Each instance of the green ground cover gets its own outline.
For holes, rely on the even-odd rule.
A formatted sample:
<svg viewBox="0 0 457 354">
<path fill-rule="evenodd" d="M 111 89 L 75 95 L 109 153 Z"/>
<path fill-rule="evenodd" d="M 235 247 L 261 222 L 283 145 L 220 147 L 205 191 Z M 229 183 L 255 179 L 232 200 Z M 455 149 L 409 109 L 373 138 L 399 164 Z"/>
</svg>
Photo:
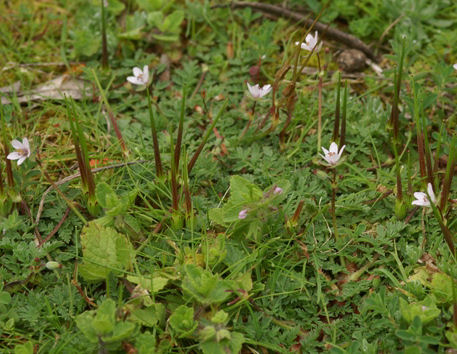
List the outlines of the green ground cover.
<svg viewBox="0 0 457 354">
<path fill-rule="evenodd" d="M 456 230 L 456 156 L 457 28 L 457 4 L 450 0 L 264 1 L 262 5 L 283 5 L 306 16 L 302 22 L 242 5 L 229 7 L 207 1 L 123 0 L 16 0 L 0 2 L 1 143 L 0 176 L 0 351 L 8 353 L 257 353 L 261 352 L 410 353 L 456 352 L 457 344 L 457 269 L 454 249 Z M 369 59 L 332 37 L 328 27 L 364 40 L 373 56 Z M 362 55 L 363 68 L 348 73 L 344 55 Z M 324 27 L 315 46 L 310 37 L 316 32 L 304 23 L 317 17 Z M 265 88 L 257 99 L 246 83 Z M 324 150 L 336 142 L 340 155 Z M 307 43 L 302 50 L 295 41 Z"/>
</svg>

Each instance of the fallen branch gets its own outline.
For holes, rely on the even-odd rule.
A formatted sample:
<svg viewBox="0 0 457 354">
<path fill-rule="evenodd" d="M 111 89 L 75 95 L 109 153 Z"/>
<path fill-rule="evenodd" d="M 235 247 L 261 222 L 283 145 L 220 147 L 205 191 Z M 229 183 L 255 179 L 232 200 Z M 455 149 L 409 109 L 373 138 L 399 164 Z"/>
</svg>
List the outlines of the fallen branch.
<svg viewBox="0 0 457 354">
<path fill-rule="evenodd" d="M 279 6 L 257 2 L 232 1 L 231 3 L 223 5 L 216 5 L 211 8 L 216 8 L 229 7 L 233 9 L 242 8 L 250 8 L 254 10 L 298 21 L 309 27 L 314 23 L 313 19 L 305 16 L 297 12 Z M 329 27 L 329 25 L 317 21 L 314 25 L 314 29 L 324 34 L 326 37 L 344 44 L 351 48 L 354 48 L 359 50 L 366 54 L 369 58 L 376 62 L 380 62 L 380 58 L 376 56 L 369 46 L 356 37 L 334 28 Z"/>
</svg>

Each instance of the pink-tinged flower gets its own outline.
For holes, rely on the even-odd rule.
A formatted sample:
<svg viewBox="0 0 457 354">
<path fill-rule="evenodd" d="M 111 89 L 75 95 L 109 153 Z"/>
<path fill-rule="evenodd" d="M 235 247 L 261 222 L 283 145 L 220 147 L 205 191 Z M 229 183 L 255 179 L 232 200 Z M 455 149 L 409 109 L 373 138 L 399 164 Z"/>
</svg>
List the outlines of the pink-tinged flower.
<svg viewBox="0 0 457 354">
<path fill-rule="evenodd" d="M 13 147 L 14 147 L 16 151 L 9 153 L 7 157 L 10 160 L 18 160 L 17 163 L 18 166 L 22 164 L 30 155 L 31 154 L 29 142 L 27 138 L 23 138 L 22 143 L 18 140 L 14 139 L 11 143 Z"/>
<path fill-rule="evenodd" d="M 244 219 L 246 218 L 248 214 L 248 210 L 246 209 L 244 209 L 240 211 L 238 215 L 238 219 Z"/>
<path fill-rule="evenodd" d="M 322 148 L 323 151 L 325 155 L 320 154 L 321 157 L 324 158 L 329 165 L 333 166 L 337 164 L 340 159 L 343 152 L 345 148 L 344 144 L 341 149 L 338 152 L 338 145 L 334 142 L 332 142 L 330 146 L 329 150 L 328 150 L 323 147 Z"/>
<path fill-rule="evenodd" d="M 283 193 L 283 189 L 280 187 L 275 187 L 273 191 L 273 193 L 277 195 Z"/>
<path fill-rule="evenodd" d="M 427 195 L 427 193 L 421 192 L 415 192 L 413 196 L 417 199 L 412 202 L 413 205 L 428 207 L 430 206 L 430 201 Z M 428 183 L 427 188 L 428 195 L 429 195 L 431 200 L 435 205 L 436 201 L 436 198 L 434 193 L 433 188 L 431 183 Z"/>
<path fill-rule="evenodd" d="M 453 65 L 453 67 L 456 71 L 457 70 L 457 63 Z"/>
<path fill-rule="evenodd" d="M 247 82 L 248 89 L 251 95 L 254 99 L 258 99 L 261 98 L 266 95 L 270 92 L 272 88 L 270 84 L 265 85 L 261 88 L 260 89 L 259 84 L 252 86 L 248 83 Z"/>
<path fill-rule="evenodd" d="M 147 85 L 149 81 L 149 69 L 147 65 L 145 65 L 142 71 L 140 68 L 136 67 L 133 68 L 133 75 L 135 76 L 131 76 L 127 77 L 127 81 L 135 85 Z"/>
<path fill-rule="evenodd" d="M 317 45 L 318 41 L 318 33 L 319 32 L 315 31 L 315 35 L 308 34 L 305 39 L 305 42 L 299 43 L 301 42 L 295 42 L 295 45 L 300 45 L 302 50 L 306 50 L 312 52 L 313 50 L 316 52 L 320 51 L 320 50 L 322 46 L 322 42 Z"/>
</svg>

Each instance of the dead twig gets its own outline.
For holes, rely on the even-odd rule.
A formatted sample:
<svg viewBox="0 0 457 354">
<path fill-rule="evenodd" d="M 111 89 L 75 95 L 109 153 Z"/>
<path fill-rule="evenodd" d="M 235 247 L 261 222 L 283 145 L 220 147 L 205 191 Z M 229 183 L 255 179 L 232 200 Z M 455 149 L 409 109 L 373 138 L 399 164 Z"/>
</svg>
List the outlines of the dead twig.
<svg viewBox="0 0 457 354">
<path fill-rule="evenodd" d="M 313 19 L 305 16 L 297 12 L 279 6 L 257 2 L 232 1 L 228 4 L 214 6 L 211 8 L 218 8 L 229 7 L 233 9 L 242 8 L 250 8 L 254 10 L 298 21 L 309 27 L 314 23 Z M 334 28 L 332 28 L 327 25 L 317 21 L 314 25 L 314 29 L 325 34 L 326 37 L 344 44 L 351 48 L 354 48 L 359 50 L 366 54 L 369 58 L 376 62 L 380 62 L 380 58 L 376 55 L 374 53 L 369 46 L 356 37 Z"/>
<path fill-rule="evenodd" d="M 39 247 L 40 247 L 45 243 L 51 239 L 57 232 L 60 228 L 66 219 L 69 213 L 70 209 L 68 206 L 64 214 L 59 222 L 53 229 L 43 240 L 39 240 L 38 248 Z"/>
<path fill-rule="evenodd" d="M 92 173 L 97 173 L 105 170 L 117 168 L 140 163 L 148 162 L 148 160 L 139 160 L 125 163 L 121 163 L 107 166 L 103 166 L 98 168 L 91 169 Z M 47 195 L 54 187 L 50 186 L 43 194 L 40 202 L 35 222 L 37 226 L 38 225 L 44 206 L 44 202 Z M 66 183 L 78 178 L 82 175 L 78 171 L 78 173 L 68 176 L 54 183 L 56 187 Z"/>
</svg>

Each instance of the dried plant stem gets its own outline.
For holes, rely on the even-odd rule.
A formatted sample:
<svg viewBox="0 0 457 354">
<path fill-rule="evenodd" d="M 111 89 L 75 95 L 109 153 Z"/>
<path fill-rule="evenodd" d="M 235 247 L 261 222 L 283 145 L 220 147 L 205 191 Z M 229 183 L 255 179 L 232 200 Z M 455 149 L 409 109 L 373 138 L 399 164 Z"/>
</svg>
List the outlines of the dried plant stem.
<svg viewBox="0 0 457 354">
<path fill-rule="evenodd" d="M 446 172 L 442 187 L 440 207 L 441 211 L 446 215 L 447 211 L 447 203 L 449 196 L 452 181 L 454 174 L 454 168 L 456 164 L 457 144 L 457 136 L 454 136 L 451 142 L 449 155 L 446 168 Z"/>
<path fill-rule="evenodd" d="M 87 220 L 84 217 L 78 210 L 75 206 L 73 202 L 66 197 L 56 184 L 51 178 L 47 172 L 43 167 L 39 154 L 38 150 L 36 154 L 37 155 L 36 160 L 43 174 L 48 181 L 51 185 L 67 204 L 72 210 L 80 219 L 83 223 L 83 224 L 87 224 Z"/>
<path fill-rule="evenodd" d="M 249 119 L 245 127 L 240 135 L 240 139 L 242 139 L 249 129 L 251 125 L 255 115 L 255 113 L 257 101 L 254 101 L 252 108 L 250 113 L 248 113 Z"/>
<path fill-rule="evenodd" d="M 133 161 L 125 163 L 120 163 L 107 166 L 98 167 L 90 170 L 93 174 L 103 171 L 108 170 L 135 164 L 149 162 L 148 160 L 139 160 L 137 161 Z M 52 184 L 42 195 L 39 205 L 36 218 L 35 219 L 35 224 L 39 223 L 44 207 L 44 203 L 47 195 L 54 187 Z M 59 186 L 64 184 L 73 180 L 81 177 L 81 173 L 77 173 L 72 175 L 65 177 L 54 183 L 55 186 Z"/>
<path fill-rule="evenodd" d="M 147 93 L 148 105 L 150 122 L 151 126 L 151 130 L 153 142 L 154 155 L 156 170 L 156 172 L 159 177 L 163 175 L 162 162 L 161 164 L 160 150 L 157 135 L 154 116 L 153 114 L 152 105 L 150 94 L 149 87 L 147 89 Z"/>
</svg>

